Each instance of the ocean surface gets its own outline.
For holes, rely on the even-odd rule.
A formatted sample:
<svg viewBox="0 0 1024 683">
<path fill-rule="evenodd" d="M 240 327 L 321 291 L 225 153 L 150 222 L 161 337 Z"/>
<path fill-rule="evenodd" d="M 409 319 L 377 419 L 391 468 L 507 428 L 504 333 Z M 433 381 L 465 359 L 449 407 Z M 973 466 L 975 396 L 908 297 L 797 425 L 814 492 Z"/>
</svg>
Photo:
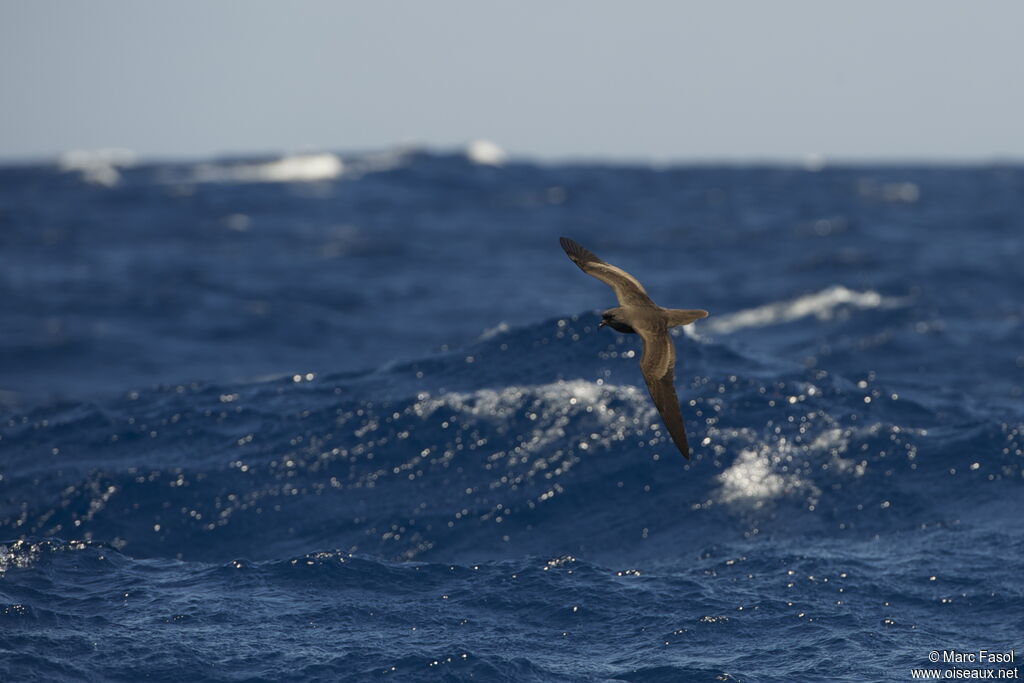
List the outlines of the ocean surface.
<svg viewBox="0 0 1024 683">
<path fill-rule="evenodd" d="M 419 150 L 157 163 L 118 153 L 72 153 L 51 164 L 0 166 L 0 681 L 911 681 L 914 668 L 1009 669 L 1012 664 L 930 664 L 930 652 L 1024 651 L 1024 166 L 664 166 L 532 163 L 478 144 L 457 153 Z M 677 332 L 677 384 L 695 457 L 686 463 L 668 439 L 639 377 L 640 340 L 597 327 L 600 310 L 615 305 L 610 288 L 578 271 L 557 245 L 564 234 L 637 276 L 662 306 L 708 309 L 710 317 Z"/>
</svg>

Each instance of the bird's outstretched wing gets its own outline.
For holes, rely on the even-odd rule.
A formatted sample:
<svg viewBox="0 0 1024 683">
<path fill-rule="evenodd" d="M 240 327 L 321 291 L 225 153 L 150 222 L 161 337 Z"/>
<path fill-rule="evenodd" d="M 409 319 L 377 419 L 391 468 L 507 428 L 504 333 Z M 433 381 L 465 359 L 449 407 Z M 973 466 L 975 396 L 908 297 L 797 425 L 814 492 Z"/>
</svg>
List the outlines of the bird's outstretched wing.
<svg viewBox="0 0 1024 683">
<path fill-rule="evenodd" d="M 674 443 L 685 458 L 690 459 L 688 442 L 684 422 L 674 384 L 675 356 L 674 344 L 666 328 L 656 329 L 637 329 L 644 343 L 644 349 L 640 364 L 644 378 L 653 401 Z"/>
<path fill-rule="evenodd" d="M 646 291 L 637 279 L 622 269 L 607 263 L 602 260 L 593 253 L 571 239 L 560 237 L 560 244 L 568 256 L 581 270 L 611 286 L 621 306 L 634 305 L 654 307 L 654 305 Z"/>
</svg>

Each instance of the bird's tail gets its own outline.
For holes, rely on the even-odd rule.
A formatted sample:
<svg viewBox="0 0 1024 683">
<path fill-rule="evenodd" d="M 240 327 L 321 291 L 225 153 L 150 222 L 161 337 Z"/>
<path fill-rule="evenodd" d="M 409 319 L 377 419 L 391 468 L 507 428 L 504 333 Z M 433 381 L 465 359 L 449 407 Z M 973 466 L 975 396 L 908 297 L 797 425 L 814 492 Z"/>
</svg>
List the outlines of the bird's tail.
<svg viewBox="0 0 1024 683">
<path fill-rule="evenodd" d="M 708 316 L 708 311 L 699 309 L 690 310 L 682 309 L 663 309 L 667 316 L 668 327 L 672 327 L 690 324 L 696 320 L 704 318 Z"/>
</svg>

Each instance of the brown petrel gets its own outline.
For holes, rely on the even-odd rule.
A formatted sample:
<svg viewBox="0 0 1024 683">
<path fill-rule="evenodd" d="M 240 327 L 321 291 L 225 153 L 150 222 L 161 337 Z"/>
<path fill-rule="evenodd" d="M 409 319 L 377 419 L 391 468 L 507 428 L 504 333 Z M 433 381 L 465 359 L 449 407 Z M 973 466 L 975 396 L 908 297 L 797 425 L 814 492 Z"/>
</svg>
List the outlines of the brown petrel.
<svg viewBox="0 0 1024 683">
<path fill-rule="evenodd" d="M 650 394 L 673 441 L 683 455 L 689 460 L 689 447 L 677 395 L 674 386 L 675 348 L 669 332 L 670 328 L 691 323 L 709 315 L 706 310 L 664 309 L 654 303 L 638 280 L 627 272 L 602 260 L 593 253 L 571 239 L 562 237 L 559 242 L 569 258 L 584 272 L 606 283 L 614 290 L 619 306 L 603 311 L 600 327 L 607 325 L 620 332 L 640 334 L 644 347 L 640 366 Z"/>
</svg>

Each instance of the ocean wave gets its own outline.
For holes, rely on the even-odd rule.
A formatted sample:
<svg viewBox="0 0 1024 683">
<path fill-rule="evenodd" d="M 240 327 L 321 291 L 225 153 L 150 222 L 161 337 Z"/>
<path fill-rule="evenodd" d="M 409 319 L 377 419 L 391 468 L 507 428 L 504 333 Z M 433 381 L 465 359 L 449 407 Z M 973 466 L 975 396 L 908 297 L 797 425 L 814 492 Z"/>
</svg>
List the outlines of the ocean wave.
<svg viewBox="0 0 1024 683">
<path fill-rule="evenodd" d="M 331 549 L 258 562 L 237 559 L 220 562 L 136 559 L 100 543 L 32 538 L 0 547 L 0 627 L 51 647 L 0 663 L 8 675 L 46 671 L 58 677 L 90 678 L 101 661 L 105 674 L 128 678 L 144 669 L 153 677 L 171 679 L 182 672 L 217 680 L 246 677 L 279 680 L 331 680 L 387 676 L 415 680 L 662 680 L 743 680 L 751 658 L 771 656 L 778 644 L 745 637 L 750 631 L 782 633 L 806 650 L 800 665 L 828 671 L 833 653 L 819 643 L 824 629 L 871 634 L 845 643 L 867 663 L 838 679 L 884 678 L 887 671 L 919 654 L 918 631 L 928 630 L 936 612 L 971 623 L 1024 607 L 1013 568 L 990 551 L 1021 552 L 1021 538 L 1004 530 L 977 530 L 964 540 L 969 564 L 951 564 L 934 550 L 965 535 L 954 527 L 934 525 L 878 537 L 823 539 L 752 538 L 739 543 L 711 537 L 701 544 L 676 547 L 676 557 L 641 561 L 642 568 L 624 561 L 601 563 L 568 554 L 473 562 L 392 562 Z M 983 630 L 999 647 L 1013 643 L 1014 627 L 994 619 Z M 747 644 L 726 658 L 714 652 L 715 644 L 744 637 Z M 768 665 L 782 680 L 793 674 L 789 660 Z M 882 657 L 870 655 L 881 638 L 891 650 Z M 906 570 L 918 579 L 908 585 L 892 578 Z M 958 617 L 959 604 L 969 605 L 970 617 Z M 210 662 L 230 669 L 230 675 L 219 675 Z"/>
<path fill-rule="evenodd" d="M 813 316 L 819 320 L 830 320 L 836 316 L 837 310 L 843 307 L 862 309 L 892 308 L 903 305 L 903 301 L 895 297 L 884 297 L 874 290 L 856 291 L 841 285 L 833 285 L 820 291 L 785 301 L 774 302 L 751 308 L 710 318 L 704 325 L 709 330 L 716 333 L 727 334 L 746 328 L 767 326 L 790 322 Z"/>
<path fill-rule="evenodd" d="M 697 451 L 691 464 L 676 454 L 641 384 L 623 381 L 636 376 L 636 358 L 618 344 L 581 333 L 597 321 L 591 314 L 504 331 L 467 349 L 357 375 L 319 378 L 311 374 L 260 383 L 157 389 L 102 405 L 74 404 L 8 420 L 0 434 L 14 466 L 4 482 L 12 493 L 0 516 L 5 536 L 79 534 L 141 556 L 265 558 L 325 545 L 403 559 L 472 554 L 499 557 L 564 548 L 569 534 L 580 534 L 591 553 L 650 554 L 649 538 L 691 540 L 709 533 L 789 533 L 788 528 L 874 529 L 936 514 L 936 494 L 968 488 L 978 493 L 1020 480 L 1021 424 L 989 421 L 947 433 L 936 423 L 939 415 L 878 385 L 790 367 L 761 375 L 736 375 L 738 353 L 725 342 L 687 341 L 694 376 L 681 384 L 684 414 Z M 552 361 L 568 350 L 581 357 L 575 379 L 555 379 L 561 370 Z M 83 448 L 103 443 L 103 454 L 79 460 Z M 678 519 L 657 513 L 665 507 L 687 511 Z M 963 463 L 961 452 L 989 453 Z"/>
<path fill-rule="evenodd" d="M 133 167 L 137 162 L 137 156 L 132 150 L 120 148 L 101 148 L 99 149 L 83 149 L 69 150 L 61 155 L 58 162 L 58 169 L 63 172 L 75 171 L 80 173 L 82 178 L 86 183 L 106 187 L 115 187 L 121 179 L 119 168 Z"/>
<path fill-rule="evenodd" d="M 298 183 L 319 182 L 335 180 L 343 174 L 345 166 L 337 155 L 329 153 L 318 153 L 286 156 L 276 160 L 256 163 L 236 163 L 220 164 L 204 163 L 194 166 L 191 177 L 192 182 L 205 183 L 262 183 Z"/>
<path fill-rule="evenodd" d="M 0 632 L 13 657 L 0 658 L 2 680 L 630 680 L 793 680 L 884 681 L 948 642 L 1009 651 L 1020 638 L 1021 586 L 1024 438 L 1020 297 L 1021 170 L 1013 167 L 845 167 L 812 159 L 803 167 L 767 167 L 511 163 L 495 148 L 477 144 L 448 151 L 396 148 L 381 153 L 137 163 L 103 154 L 0 169 Z M 687 463 L 668 439 L 639 374 L 640 339 L 599 328 L 596 313 L 564 314 L 612 303 L 611 293 L 567 262 L 556 241 L 566 231 L 641 278 L 658 301 L 708 308 L 711 317 L 676 331 L 676 385 L 695 457 Z"/>
<path fill-rule="evenodd" d="M 490 141 L 481 139 L 470 142 L 465 148 L 464 153 L 467 159 L 476 164 L 490 166 L 499 166 L 505 163 L 507 156 L 506 152 L 496 144 Z"/>
</svg>

